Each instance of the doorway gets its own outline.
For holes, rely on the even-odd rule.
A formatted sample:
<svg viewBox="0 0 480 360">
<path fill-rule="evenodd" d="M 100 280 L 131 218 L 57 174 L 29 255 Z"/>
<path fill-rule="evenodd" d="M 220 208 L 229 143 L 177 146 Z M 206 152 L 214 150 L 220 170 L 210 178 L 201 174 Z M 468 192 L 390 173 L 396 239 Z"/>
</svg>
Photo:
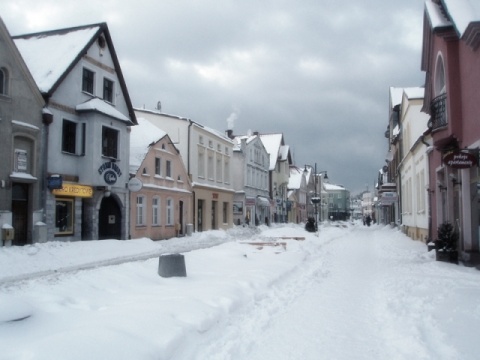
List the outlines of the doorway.
<svg viewBox="0 0 480 360">
<path fill-rule="evenodd" d="M 28 215 L 29 185 L 21 183 L 14 183 L 12 186 L 12 225 L 14 229 L 14 240 L 12 241 L 12 245 L 21 246 L 28 244 L 28 230 L 29 226 L 28 221 Z"/>
<path fill-rule="evenodd" d="M 203 214 L 204 200 L 198 200 L 197 216 L 197 231 L 201 232 L 202 230 L 203 232 Z"/>
<path fill-rule="evenodd" d="M 212 217 L 211 222 L 211 228 L 212 230 L 216 230 L 217 228 L 217 220 L 216 222 L 217 216 L 217 201 L 212 201 L 212 206 L 211 213 Z"/>
<path fill-rule="evenodd" d="M 183 201 L 179 201 L 179 225 L 180 223 L 179 235 L 183 235 L 184 224 L 183 209 Z"/>
<path fill-rule="evenodd" d="M 121 229 L 122 227 L 121 210 L 116 200 L 111 196 L 107 197 L 103 197 L 100 208 L 99 213 L 99 239 L 121 239 Z"/>
</svg>

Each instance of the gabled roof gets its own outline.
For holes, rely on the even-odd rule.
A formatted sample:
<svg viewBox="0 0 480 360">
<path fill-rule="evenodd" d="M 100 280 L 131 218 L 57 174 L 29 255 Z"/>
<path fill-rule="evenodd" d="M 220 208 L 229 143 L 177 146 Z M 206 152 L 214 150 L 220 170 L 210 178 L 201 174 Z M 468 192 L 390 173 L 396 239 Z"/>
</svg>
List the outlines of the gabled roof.
<svg viewBox="0 0 480 360">
<path fill-rule="evenodd" d="M 290 165 L 292 163 L 291 158 L 290 150 L 289 146 L 284 144 L 284 139 L 282 133 L 276 133 L 274 134 L 259 134 L 261 140 L 267 152 L 270 156 L 270 163 L 269 170 L 274 170 L 276 166 L 277 161 L 288 161 Z"/>
<path fill-rule="evenodd" d="M 448 28 L 453 26 L 459 38 L 465 40 L 467 44 L 477 48 L 480 43 L 480 2 L 477 0 L 443 0 L 439 3 L 436 1 L 426 0 L 425 5 L 425 13 L 429 21 L 430 27 L 435 30 Z"/>
<path fill-rule="evenodd" d="M 101 35 L 103 35 L 110 52 L 119 81 L 126 103 L 131 121 L 135 124 L 137 123 L 136 118 L 121 69 L 106 22 L 95 24 L 14 36 L 12 37 L 42 94 L 46 97 L 50 97 L 94 42 L 98 40 Z"/>
<path fill-rule="evenodd" d="M 41 95 L 30 71 L 24 61 L 18 49 L 13 41 L 9 32 L 0 16 L 0 37 L 4 37 L 4 43 L 6 47 L 14 58 L 15 63 L 23 74 L 26 81 L 32 92 L 40 104 L 44 104 L 44 100 Z"/>
<path fill-rule="evenodd" d="M 288 187 L 287 185 L 288 190 L 297 190 L 301 188 L 303 176 L 304 176 L 304 170 L 299 168 L 296 166 L 290 166 L 290 174 L 289 178 Z"/>
<path fill-rule="evenodd" d="M 137 118 L 138 126 L 131 127 L 130 140 L 130 173 L 136 173 L 141 164 L 148 152 L 150 146 L 156 143 L 164 137 L 169 135 L 165 132 L 144 118 Z"/>
</svg>

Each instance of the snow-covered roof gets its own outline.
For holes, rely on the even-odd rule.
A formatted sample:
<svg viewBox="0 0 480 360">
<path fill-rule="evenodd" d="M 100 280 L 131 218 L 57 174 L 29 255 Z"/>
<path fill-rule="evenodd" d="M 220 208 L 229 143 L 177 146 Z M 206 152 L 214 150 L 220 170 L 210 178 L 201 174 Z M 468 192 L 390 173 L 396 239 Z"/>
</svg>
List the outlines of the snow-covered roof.
<svg viewBox="0 0 480 360">
<path fill-rule="evenodd" d="M 287 160 L 288 158 L 289 149 L 290 149 L 289 145 L 283 145 L 280 147 L 279 154 L 279 159 L 283 161 Z"/>
<path fill-rule="evenodd" d="M 93 98 L 85 102 L 76 106 L 76 110 L 80 112 L 96 111 L 116 119 L 128 122 L 130 122 L 130 119 L 120 112 L 114 108 L 114 107 L 103 100 L 98 98 Z"/>
<path fill-rule="evenodd" d="M 141 164 L 148 152 L 150 145 L 157 142 L 168 134 L 144 118 L 137 118 L 138 126 L 131 127 L 130 140 L 130 173 L 136 173 Z"/>
<path fill-rule="evenodd" d="M 40 91 L 45 93 L 49 92 L 54 85 L 65 72 L 91 40 L 100 28 L 99 24 L 88 27 L 78 28 L 74 28 L 69 31 L 64 31 L 26 35 L 21 37 L 13 36 L 14 41 L 30 71 Z"/>
<path fill-rule="evenodd" d="M 436 29 L 444 27 L 454 26 L 460 38 L 463 36 L 469 25 L 480 21 L 480 2 L 477 0 L 443 0 L 443 2 L 447 16 L 445 14 L 442 10 L 441 5 L 435 3 L 431 0 L 426 0 L 425 5 L 426 14 L 427 14 L 432 28 Z"/>
<path fill-rule="evenodd" d="M 404 91 L 405 95 L 409 98 L 407 99 L 422 99 L 424 98 L 425 88 L 421 87 L 413 87 L 409 88 L 405 88 Z"/>
<path fill-rule="evenodd" d="M 403 95 L 405 93 L 408 97 L 410 99 L 419 99 L 424 97 L 424 91 L 425 91 L 423 87 L 405 87 L 407 88 L 399 87 L 390 87 L 390 105 L 392 109 L 396 106 L 401 104 Z"/>
<path fill-rule="evenodd" d="M 259 135 L 265 148 L 270 156 L 270 163 L 269 170 L 274 170 L 275 168 L 278 157 L 280 154 L 280 148 L 282 144 L 283 134 L 279 133 L 280 134 L 261 134 Z"/>
<path fill-rule="evenodd" d="M 248 144 L 252 141 L 258 136 L 256 135 L 238 135 L 240 136 L 235 136 L 232 140 L 234 144 L 234 146 L 233 150 L 235 151 L 239 151 L 241 148 L 241 144 L 242 140 L 245 140 L 246 144 Z"/>
<path fill-rule="evenodd" d="M 301 169 L 295 166 L 291 166 L 290 169 L 290 174 L 289 178 L 288 187 L 289 190 L 295 189 L 300 189 L 302 181 L 303 173 L 303 169 Z"/>
<path fill-rule="evenodd" d="M 437 4 L 430 0 L 426 0 L 425 5 L 425 11 L 429 19 L 432 28 L 434 29 L 451 26 L 452 24 L 445 16 L 442 11 L 440 5 Z"/>
<path fill-rule="evenodd" d="M 479 22 L 480 20 L 480 1 L 476 0 L 443 0 L 447 11 L 453 21 L 455 27 L 460 37 L 462 37 L 470 23 Z"/>
<path fill-rule="evenodd" d="M 345 187 L 339 185 L 335 185 L 328 183 L 324 182 L 323 184 L 323 188 L 324 186 L 325 190 L 330 191 L 341 190 L 345 190 Z"/>
</svg>

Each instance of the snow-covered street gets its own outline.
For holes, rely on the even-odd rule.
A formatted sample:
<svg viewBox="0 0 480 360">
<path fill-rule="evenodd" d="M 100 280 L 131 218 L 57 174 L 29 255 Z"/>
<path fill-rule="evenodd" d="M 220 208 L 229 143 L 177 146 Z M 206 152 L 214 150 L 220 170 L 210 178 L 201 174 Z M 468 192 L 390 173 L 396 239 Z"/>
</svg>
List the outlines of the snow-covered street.
<svg viewBox="0 0 480 360">
<path fill-rule="evenodd" d="M 54 242 L 23 247 L 0 248 L 0 359 L 306 359 L 478 359 L 476 328 L 480 323 L 480 273 L 477 269 L 436 262 L 433 253 L 428 253 L 424 244 L 411 240 L 396 229 L 388 227 L 338 224 L 321 227 L 319 238 L 295 225 L 265 227 L 255 230 L 238 227 L 227 232 L 219 231 L 196 233 L 191 237 L 154 242 L 147 239 L 124 241 L 101 241 L 70 243 Z M 159 254 L 181 252 L 185 255 L 187 277 L 163 278 L 157 274 Z"/>
</svg>

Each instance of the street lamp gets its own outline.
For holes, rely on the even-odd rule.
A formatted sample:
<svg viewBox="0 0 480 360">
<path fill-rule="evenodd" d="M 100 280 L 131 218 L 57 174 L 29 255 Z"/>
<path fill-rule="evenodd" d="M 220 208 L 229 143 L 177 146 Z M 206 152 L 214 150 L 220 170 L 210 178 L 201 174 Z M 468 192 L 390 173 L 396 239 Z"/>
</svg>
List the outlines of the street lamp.
<svg viewBox="0 0 480 360">
<path fill-rule="evenodd" d="M 317 163 L 315 163 L 314 172 L 314 196 L 309 200 L 314 204 L 315 224 L 315 231 L 318 232 L 318 204 L 321 203 L 321 188 L 320 191 L 320 198 L 317 194 L 317 176 L 322 174 L 324 173 L 325 174 L 324 179 L 328 179 L 327 173 L 328 172 L 323 170 L 321 171 L 317 171 Z M 305 170 L 303 171 L 307 172 L 307 165 L 305 165 Z"/>
</svg>

